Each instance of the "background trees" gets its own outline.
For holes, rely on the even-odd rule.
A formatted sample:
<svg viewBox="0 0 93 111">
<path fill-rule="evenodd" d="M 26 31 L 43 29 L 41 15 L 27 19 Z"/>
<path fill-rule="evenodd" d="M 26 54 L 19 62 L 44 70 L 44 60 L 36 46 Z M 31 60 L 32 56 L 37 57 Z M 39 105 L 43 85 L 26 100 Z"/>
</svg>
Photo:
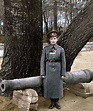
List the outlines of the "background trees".
<svg viewBox="0 0 93 111">
<path fill-rule="evenodd" d="M 4 12 L 4 7 L 3 0 L 0 0 L 0 42 L 4 42 L 3 33 L 3 24 Z"/>
<path fill-rule="evenodd" d="M 44 30 L 46 33 L 49 29 L 50 31 L 52 27 L 53 28 L 58 29 L 62 34 L 65 30 L 66 31 L 67 28 L 69 24 L 70 24 L 74 17 L 76 17 L 79 12 L 87 5 L 85 4 L 89 4 L 87 3 L 91 1 L 89 0 L 42 0 L 43 14 L 43 19 L 45 24 L 44 25 Z"/>
</svg>

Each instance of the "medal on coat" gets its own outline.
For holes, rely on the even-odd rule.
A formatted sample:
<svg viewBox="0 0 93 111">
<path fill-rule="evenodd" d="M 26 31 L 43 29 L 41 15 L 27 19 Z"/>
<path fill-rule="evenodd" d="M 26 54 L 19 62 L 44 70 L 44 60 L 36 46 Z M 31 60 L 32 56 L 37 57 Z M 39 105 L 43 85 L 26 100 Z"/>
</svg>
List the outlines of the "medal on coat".
<svg viewBox="0 0 93 111">
<path fill-rule="evenodd" d="M 51 49 L 49 53 L 50 54 L 56 54 L 56 50 L 55 49 Z"/>
</svg>

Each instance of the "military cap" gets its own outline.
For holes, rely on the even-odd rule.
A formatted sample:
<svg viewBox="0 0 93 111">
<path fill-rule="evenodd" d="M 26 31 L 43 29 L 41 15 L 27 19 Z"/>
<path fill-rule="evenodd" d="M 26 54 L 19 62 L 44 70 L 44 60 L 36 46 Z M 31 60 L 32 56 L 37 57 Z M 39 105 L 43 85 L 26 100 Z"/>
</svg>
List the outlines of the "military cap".
<svg viewBox="0 0 93 111">
<path fill-rule="evenodd" d="M 48 39 L 50 39 L 52 37 L 58 37 L 58 32 L 55 30 L 50 31 L 47 35 Z"/>
</svg>

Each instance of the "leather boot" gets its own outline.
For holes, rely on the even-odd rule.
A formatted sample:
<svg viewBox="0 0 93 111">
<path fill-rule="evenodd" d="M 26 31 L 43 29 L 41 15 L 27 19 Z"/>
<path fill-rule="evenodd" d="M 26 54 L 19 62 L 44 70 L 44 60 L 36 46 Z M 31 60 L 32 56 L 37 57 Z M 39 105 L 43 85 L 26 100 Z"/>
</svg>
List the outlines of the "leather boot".
<svg viewBox="0 0 93 111">
<path fill-rule="evenodd" d="M 58 102 L 55 102 L 55 106 L 57 109 L 61 109 L 61 107 Z"/>
<path fill-rule="evenodd" d="M 49 109 L 53 109 L 54 107 L 55 106 L 53 101 L 52 100 L 50 106 L 49 104 Z"/>
</svg>

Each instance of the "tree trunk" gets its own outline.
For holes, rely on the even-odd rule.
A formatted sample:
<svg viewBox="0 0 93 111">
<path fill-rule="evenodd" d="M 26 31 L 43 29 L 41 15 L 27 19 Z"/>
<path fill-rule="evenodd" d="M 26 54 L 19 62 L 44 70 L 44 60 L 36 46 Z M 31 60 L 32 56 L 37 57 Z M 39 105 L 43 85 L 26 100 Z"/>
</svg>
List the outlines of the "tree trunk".
<svg viewBox="0 0 93 111">
<path fill-rule="evenodd" d="M 78 15 L 72 22 L 68 27 L 67 31 L 62 35 L 61 36 L 58 42 L 58 44 L 62 46 L 65 50 L 66 55 L 67 67 L 67 71 L 70 71 L 72 65 L 74 60 L 75 59 L 77 55 L 84 46 L 88 41 L 92 36 L 93 38 L 93 11 L 92 13 L 93 7 L 93 0 L 91 0 L 91 1 Z"/>
<path fill-rule="evenodd" d="M 42 47 L 42 9 L 42 1 L 40 0 L 4 0 L 5 12 L 5 19 L 4 23 L 5 33 L 5 39 L 4 54 L 2 66 L 1 72 L 0 73 L 3 79 L 9 79 L 26 77 L 39 75 L 40 59 Z"/>
<path fill-rule="evenodd" d="M 46 31 L 46 35 L 48 32 L 48 23 L 46 19 L 47 19 L 45 15 L 46 12 L 43 12 L 43 17 L 45 25 L 46 29 L 45 27 Z"/>
<path fill-rule="evenodd" d="M 53 11 L 54 15 L 54 29 L 57 30 L 57 2 L 58 1 L 54 0 L 54 7 Z"/>
</svg>

